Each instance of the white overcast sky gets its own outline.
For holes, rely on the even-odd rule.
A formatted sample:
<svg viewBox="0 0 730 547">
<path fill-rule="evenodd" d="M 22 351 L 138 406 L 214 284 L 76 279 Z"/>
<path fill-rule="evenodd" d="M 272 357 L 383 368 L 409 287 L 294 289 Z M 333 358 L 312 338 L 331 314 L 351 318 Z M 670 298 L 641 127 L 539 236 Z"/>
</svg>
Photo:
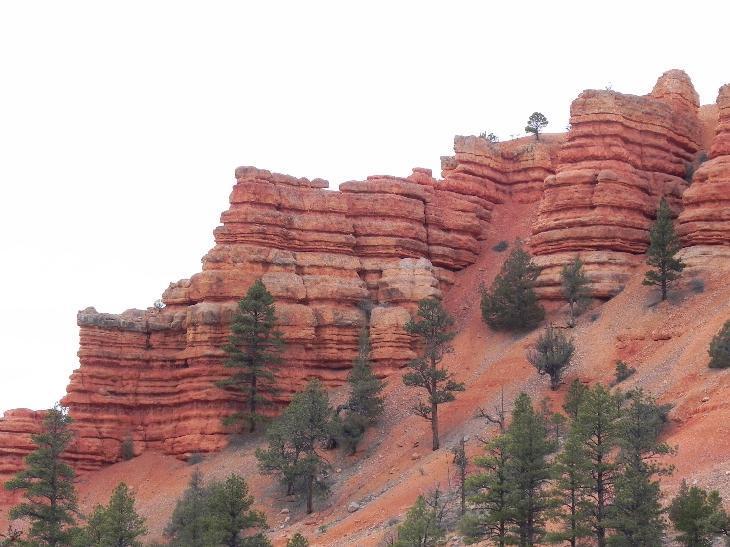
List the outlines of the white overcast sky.
<svg viewBox="0 0 730 547">
<path fill-rule="evenodd" d="M 169 282 L 198 272 L 200 259 L 212 245 L 212 231 L 226 207 L 236 165 L 252 165 L 294 175 L 327 178 L 332 185 L 373 174 L 407 175 L 415 165 L 439 170 L 439 156 L 451 154 L 453 134 L 497 133 L 503 140 L 521 132 L 530 113 L 538 109 L 550 119 L 549 130 L 560 131 L 567 125 L 570 101 L 584 88 L 605 88 L 647 94 L 661 72 L 683 67 L 692 77 L 703 103 L 714 102 L 720 84 L 730 81 L 728 30 L 730 10 L 724 2 L 559 1 L 329 2 L 0 1 L 0 273 L 0 409 L 48 406 L 64 394 L 68 376 L 77 365 L 76 311 L 91 305 L 108 313 L 152 305 Z"/>
</svg>

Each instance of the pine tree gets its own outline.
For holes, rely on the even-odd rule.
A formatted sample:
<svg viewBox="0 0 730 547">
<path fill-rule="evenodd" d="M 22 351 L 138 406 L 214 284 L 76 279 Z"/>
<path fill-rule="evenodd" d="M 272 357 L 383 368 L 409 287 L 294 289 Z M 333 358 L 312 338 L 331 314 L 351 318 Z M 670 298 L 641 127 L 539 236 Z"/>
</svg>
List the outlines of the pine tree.
<svg viewBox="0 0 730 547">
<path fill-rule="evenodd" d="M 653 268 L 646 272 L 643 284 L 659 286 L 661 290 L 661 300 L 666 300 L 669 285 L 678 278 L 686 265 L 674 255 L 681 249 L 681 242 L 674 228 L 671 211 L 668 206 L 666 200 L 662 198 L 657 213 L 657 217 L 649 232 L 650 245 L 647 251 L 647 264 Z"/>
<path fill-rule="evenodd" d="M 484 538 L 490 539 L 500 547 L 506 546 L 509 538 L 508 530 L 514 514 L 510 501 L 511 484 L 508 472 L 509 455 L 507 435 L 503 433 L 486 443 L 486 455 L 475 458 L 474 464 L 485 471 L 473 474 L 467 478 L 466 489 L 471 493 L 467 500 L 470 508 L 466 516 L 462 520 L 460 527 L 465 536 L 472 541 L 478 541 Z"/>
<path fill-rule="evenodd" d="M 246 295 L 238 304 L 238 308 L 232 319 L 230 340 L 223 348 L 228 357 L 225 366 L 234 370 L 230 377 L 216 383 L 217 387 L 237 393 L 246 409 L 237 412 L 226 418 L 225 423 L 231 425 L 238 423 L 246 423 L 250 432 L 255 431 L 256 424 L 264 419 L 261 409 L 271 404 L 271 397 L 276 391 L 276 381 L 274 370 L 281 362 L 281 353 L 283 345 L 281 334 L 276 327 L 276 317 L 273 297 L 268 291 L 261 280 L 257 280 L 249 289 Z"/>
<path fill-rule="evenodd" d="M 118 484 L 112 494 L 108 506 L 97 505 L 91 518 L 81 534 L 81 541 L 76 540 L 76 545 L 93 546 L 128 547 L 141 547 L 142 543 L 138 538 L 146 534 L 147 530 L 144 519 L 138 515 L 134 507 L 135 497 L 124 482 Z"/>
<path fill-rule="evenodd" d="M 534 345 L 528 350 L 527 355 L 528 360 L 537 370 L 540 375 L 548 375 L 550 378 L 550 386 L 552 390 L 557 390 L 561 381 L 563 370 L 570 365 L 575 350 L 572 340 L 567 339 L 565 335 L 561 331 L 549 325 L 544 332 L 538 338 Z"/>
<path fill-rule="evenodd" d="M 523 331 L 535 328 L 544 319 L 544 310 L 539 303 L 533 287 L 541 269 L 531 261 L 531 257 L 518 242 L 502 266 L 501 270 L 495 279 L 490 290 L 482 293 L 481 304 L 482 316 L 486 323 L 494 329 Z"/>
<path fill-rule="evenodd" d="M 438 488 L 425 497 L 421 495 L 417 499 L 415 504 L 409 510 L 405 520 L 398 528 L 398 539 L 394 542 L 393 547 L 433 547 L 439 544 L 445 534 L 444 513 L 445 509 L 443 495 Z"/>
<path fill-rule="evenodd" d="M 569 306 L 569 325 L 571 328 L 575 326 L 575 318 L 590 297 L 590 292 L 589 281 L 583 270 L 583 263 L 578 255 L 569 263 L 564 265 L 561 271 L 561 286 L 563 295 L 568 302 Z"/>
<path fill-rule="evenodd" d="M 459 482 L 458 487 L 460 498 L 460 509 L 459 514 L 463 517 L 466 511 L 466 485 L 468 461 L 465 448 L 466 439 L 462 436 L 459 443 L 451 449 L 454 455 L 453 462 L 458 471 L 458 478 Z"/>
<path fill-rule="evenodd" d="M 709 368 L 726 368 L 730 367 L 730 320 L 725 322 L 723 327 L 715 336 L 711 342 L 708 352 L 710 356 Z"/>
<path fill-rule="evenodd" d="M 31 436 L 37 448 L 26 457 L 26 469 L 18 473 L 4 485 L 7 490 L 23 490 L 26 501 L 12 508 L 9 513 L 10 519 L 26 519 L 30 521 L 29 537 L 37 542 L 51 546 L 69 545 L 77 532 L 74 528 L 78 511 L 76 494 L 73 482 L 75 474 L 72 468 L 62 461 L 61 457 L 72 441 L 73 435 L 69 428 L 72 418 L 58 405 L 46 413 L 41 434 Z"/>
<path fill-rule="evenodd" d="M 177 503 L 170 520 L 165 529 L 165 534 L 171 541 L 172 545 L 184 545 L 188 547 L 206 547 L 205 538 L 207 507 L 207 492 L 203 485 L 202 475 L 196 468 L 192 475 L 187 489 Z"/>
<path fill-rule="evenodd" d="M 639 547 L 661 546 L 665 527 L 660 500 L 661 496 L 659 482 L 653 477 L 670 473 L 672 469 L 660 465 L 655 461 L 656 456 L 670 453 L 670 447 L 658 440 L 664 421 L 663 411 L 652 398 L 647 396 L 640 390 L 635 390 L 627 394 L 628 406 L 624 409 L 620 420 L 619 437 L 620 453 L 619 457 L 620 473 L 616 476 L 615 489 L 615 499 L 610 512 L 609 526 L 616 532 L 609 539 L 609 545 Z"/>
<path fill-rule="evenodd" d="M 525 132 L 534 134 L 537 140 L 539 140 L 539 134 L 542 129 L 548 125 L 548 120 L 543 114 L 538 112 L 534 112 L 529 118 L 527 124 L 525 128 Z"/>
<path fill-rule="evenodd" d="M 548 535 L 551 541 L 567 541 L 571 547 L 576 547 L 582 539 L 588 537 L 591 533 L 588 521 L 589 506 L 588 487 L 590 480 L 590 474 L 584 442 L 581 433 L 573 422 L 562 452 L 557 456 L 554 470 L 555 476 L 554 495 L 558 505 L 552 516 L 559 522 L 559 530 Z"/>
<path fill-rule="evenodd" d="M 424 299 L 419 302 L 417 320 L 410 320 L 404 327 L 409 334 L 419 337 L 421 345 L 421 355 L 407 364 L 411 371 L 403 375 L 404 385 L 423 388 L 429 395 L 425 403 L 421 399 L 413 408 L 413 412 L 431 422 L 432 436 L 432 447 L 435 452 L 439 447 L 438 406 L 455 400 L 455 392 L 464 391 L 464 384 L 454 381 L 454 375 L 445 368 L 439 366 L 445 354 L 452 350 L 450 342 L 457 333 L 452 329 L 454 321 L 437 299 Z"/>
<path fill-rule="evenodd" d="M 556 450 L 556 445 L 549 440 L 544 421 L 540 415 L 534 411 L 530 398 L 522 392 L 516 400 L 512 413 L 512 420 L 507 432 L 507 448 L 509 455 L 507 463 L 507 475 L 510 486 L 508 497 L 508 506 L 512 508 L 515 527 L 514 533 L 516 542 L 522 546 L 531 546 L 539 543 L 545 532 L 544 526 L 546 514 L 554 503 L 546 487 L 552 474 L 551 466 L 547 457 Z"/>
<path fill-rule="evenodd" d="M 579 379 L 575 379 L 571 384 L 566 394 L 565 401 L 563 408 L 571 420 L 575 421 L 577 417 L 579 407 L 585 399 L 586 394 L 589 390 Z"/>
<path fill-rule="evenodd" d="M 617 464 L 614 460 L 614 454 L 619 442 L 620 429 L 619 424 L 621 400 L 619 396 L 612 394 L 603 386 L 599 384 L 586 390 L 580 399 L 575 420 L 576 432 L 582 441 L 590 478 L 587 485 L 587 490 L 590 502 L 588 506 L 588 523 L 599 547 L 605 547 L 609 515 L 614 499 L 614 486 L 618 470 Z"/>
<path fill-rule="evenodd" d="M 378 379 L 373 372 L 370 358 L 371 348 L 368 330 L 364 328 L 360 335 L 358 347 L 358 355 L 348 376 L 350 391 L 348 401 L 337 410 L 345 410 L 346 414 L 339 427 L 339 437 L 346 448 L 354 454 L 367 426 L 372 425 L 382 413 L 384 408 L 384 399 L 380 394 L 385 386 L 382 380 Z"/>
<path fill-rule="evenodd" d="M 311 380 L 304 391 L 296 394 L 290 404 L 267 433 L 269 447 L 265 450 L 257 449 L 256 454 L 261 472 L 278 474 L 287 488 L 288 493 L 298 492 L 306 499 L 307 514 L 312 512 L 313 497 L 316 492 L 327 493 L 325 474 L 328 467 L 327 462 L 318 454 L 317 447 L 331 437 L 334 412 L 330 406 L 328 397 L 318 380 Z"/>
<path fill-rule="evenodd" d="M 260 531 L 253 536 L 242 537 L 242 533 L 246 531 L 266 528 L 266 520 L 262 512 L 251 509 L 254 499 L 249 493 L 248 486 L 243 478 L 235 474 L 231 474 L 225 481 L 212 483 L 207 490 L 207 513 L 204 537 L 206 545 L 223 545 L 230 547 L 254 546 L 259 547 L 270 545 L 268 540 Z"/>
<path fill-rule="evenodd" d="M 730 518 L 722 506 L 722 499 L 716 490 L 708 492 L 696 486 L 689 487 L 683 479 L 678 493 L 669 506 L 669 517 L 676 529 L 680 534 L 677 539 L 686 547 L 712 547 L 714 537 L 727 533 L 730 528 Z"/>
</svg>

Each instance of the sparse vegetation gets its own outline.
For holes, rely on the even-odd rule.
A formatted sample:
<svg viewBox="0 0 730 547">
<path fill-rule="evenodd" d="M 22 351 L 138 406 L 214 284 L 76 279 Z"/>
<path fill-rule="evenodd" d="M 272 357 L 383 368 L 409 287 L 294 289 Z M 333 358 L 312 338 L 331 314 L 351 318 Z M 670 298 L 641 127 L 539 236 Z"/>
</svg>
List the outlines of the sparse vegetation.
<svg viewBox="0 0 730 547">
<path fill-rule="evenodd" d="M 499 142 L 499 138 L 493 133 L 481 132 L 479 135 L 479 137 L 484 139 L 491 143 L 495 143 Z"/>
<path fill-rule="evenodd" d="M 720 331 L 715 336 L 711 342 L 708 352 L 710 357 L 709 366 L 711 368 L 722 368 L 722 369 L 730 367 L 730 320 L 727 320 Z"/>
<path fill-rule="evenodd" d="M 309 547 L 310 543 L 302 534 L 297 532 L 287 541 L 286 547 Z"/>
<path fill-rule="evenodd" d="M 482 291 L 481 304 L 482 316 L 486 323 L 494 329 L 522 331 L 534 329 L 544 319 L 544 310 L 540 304 L 534 289 L 534 284 L 540 272 L 539 268 L 532 262 L 531 257 L 518 242 L 503 264 L 500 272 L 495 279 L 489 291 Z"/>
<path fill-rule="evenodd" d="M 276 326 L 276 317 L 273 297 L 259 278 L 249 289 L 246 295 L 238 304 L 238 308 L 232 319 L 230 340 L 223 348 L 229 358 L 223 364 L 234 371 L 231 376 L 216 383 L 217 386 L 233 393 L 238 397 L 242 409 L 223 420 L 226 425 L 244 424 L 248 426 L 249 433 L 255 431 L 256 424 L 266 419 L 261 412 L 262 408 L 270 405 L 272 396 L 276 391 L 276 381 L 274 370 L 281 362 L 282 337 Z"/>
<path fill-rule="evenodd" d="M 562 331 L 551 326 L 548 326 L 535 343 L 527 352 L 528 361 L 536 368 L 539 374 L 550 376 L 550 389 L 555 390 L 559 387 L 563 372 L 570 364 L 575 351 L 573 343 L 564 335 Z"/>
<path fill-rule="evenodd" d="M 689 285 L 690 288 L 694 293 L 699 294 L 703 293 L 705 289 L 705 282 L 701 278 L 695 277 L 690 280 Z"/>
<path fill-rule="evenodd" d="M 649 233 L 650 243 L 647 253 L 647 264 L 653 268 L 646 272 L 643 284 L 648 285 L 654 285 L 660 288 L 662 301 L 666 300 L 669 286 L 678 278 L 685 266 L 683 262 L 675 256 L 681 248 L 681 242 L 674 229 L 671 212 L 665 199 L 662 199 L 657 212 L 657 218 Z"/>
<path fill-rule="evenodd" d="M 453 350 L 450 343 L 457 333 L 453 330 L 454 321 L 438 300 L 431 298 L 420 300 L 416 319 L 411 319 L 405 326 L 406 331 L 419 339 L 421 346 L 421 355 L 407 364 L 411 370 L 402 376 L 404 385 L 421 388 L 427 392 L 427 401 L 419 400 L 412 408 L 413 412 L 431 423 L 433 451 L 439 449 L 438 407 L 455 399 L 455 393 L 465 389 L 463 384 L 455 381 L 451 372 L 439 366 L 445 354 Z"/>
<path fill-rule="evenodd" d="M 636 369 L 628 365 L 623 361 L 619 360 L 616 364 L 615 371 L 615 378 L 614 385 L 618 384 L 622 382 L 632 376 L 636 371 Z"/>
<path fill-rule="evenodd" d="M 536 139 L 539 140 L 539 135 L 543 128 L 548 125 L 548 120 L 542 113 L 538 112 L 534 112 L 529 118 L 527 124 L 525 128 L 525 132 L 534 134 Z"/>
</svg>

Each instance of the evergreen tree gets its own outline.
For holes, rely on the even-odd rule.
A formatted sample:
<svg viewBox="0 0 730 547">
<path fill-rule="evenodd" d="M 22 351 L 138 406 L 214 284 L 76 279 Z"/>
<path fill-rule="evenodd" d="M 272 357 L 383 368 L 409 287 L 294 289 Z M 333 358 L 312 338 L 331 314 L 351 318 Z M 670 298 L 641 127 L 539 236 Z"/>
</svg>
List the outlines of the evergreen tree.
<svg viewBox="0 0 730 547">
<path fill-rule="evenodd" d="M 370 358 L 371 348 L 368 330 L 364 328 L 360 335 L 358 347 L 358 355 L 348 376 L 350 391 L 348 401 L 337 411 L 346 410 L 346 414 L 340 425 L 340 438 L 345 446 L 351 453 L 355 453 L 356 449 L 368 425 L 375 423 L 384 410 L 384 399 L 380 394 L 385 386 L 382 380 L 378 379 L 373 372 Z"/>
<path fill-rule="evenodd" d="M 260 532 L 243 538 L 242 534 L 252 529 L 261 529 L 266 527 L 266 520 L 263 513 L 251 509 L 254 499 L 249 493 L 248 486 L 243 478 L 235 474 L 231 474 L 225 481 L 212 483 L 207 490 L 207 513 L 204 537 L 206 545 L 224 545 L 228 547 L 256 546 L 261 547 L 270 545 L 268 539 Z"/>
<path fill-rule="evenodd" d="M 659 465 L 655 460 L 656 456 L 670 453 L 670 447 L 658 440 L 664 422 L 662 409 L 656 405 L 655 401 L 640 390 L 635 390 L 627 394 L 628 405 L 623 411 L 619 424 L 620 470 L 615 482 L 615 499 L 611 509 L 609 523 L 616 533 L 609 538 L 609 545 L 639 547 L 659 547 L 662 543 L 665 525 L 662 517 L 661 496 L 659 482 L 653 477 L 670 473 L 672 469 Z"/>
<path fill-rule="evenodd" d="M 327 462 L 318 454 L 317 447 L 331 438 L 334 410 L 330 407 L 328 397 L 318 380 L 311 380 L 304 391 L 295 395 L 291 403 L 270 429 L 273 433 L 267 434 L 269 443 L 267 450 L 257 449 L 256 454 L 261 472 L 279 474 L 282 482 L 287 485 L 288 491 L 300 493 L 306 500 L 307 514 L 312 512 L 313 497 L 316 492 L 327 493 L 325 474 L 328 467 Z"/>
<path fill-rule="evenodd" d="M 575 379 L 571 384 L 566 395 L 565 401 L 563 408 L 572 421 L 577 418 L 578 410 L 584 399 L 589 389 L 578 379 Z"/>
<path fill-rule="evenodd" d="M 548 461 L 548 456 L 555 451 L 556 445 L 549 440 L 544 420 L 533 408 L 530 398 L 524 392 L 518 396 L 512 412 L 512 420 L 507 432 L 507 448 L 509 456 L 506 466 L 508 480 L 510 487 L 508 495 L 509 505 L 513 511 L 515 541 L 521 546 L 531 546 L 539 543 L 545 532 L 544 525 L 546 513 L 554 503 L 546 486 L 552 474 L 551 465 Z"/>
<path fill-rule="evenodd" d="M 76 532 L 74 528 L 78 511 L 76 494 L 73 482 L 75 474 L 72 468 L 60 459 L 74 437 L 69 428 L 72 418 L 58 405 L 46 413 L 41 434 L 31 436 L 37 448 L 25 458 L 26 469 L 18 473 L 4 485 L 7 490 L 24 490 L 25 501 L 9 510 L 10 519 L 27 519 L 31 522 L 28 534 L 31 540 L 51 546 L 69 545 Z"/>
<path fill-rule="evenodd" d="M 680 490 L 669 506 L 669 518 L 680 535 L 677 539 L 686 547 L 712 547 L 714 537 L 727 533 L 730 528 L 730 520 L 722 505 L 722 499 L 716 490 L 708 492 L 696 486 L 688 487 L 686 481 L 682 481 Z"/>
<path fill-rule="evenodd" d="M 605 547 L 609 514 L 614 500 L 614 486 L 618 470 L 617 464 L 614 460 L 614 454 L 619 442 L 620 428 L 619 424 L 621 400 L 619 396 L 612 394 L 603 386 L 599 384 L 589 389 L 580 397 L 575 420 L 576 433 L 582 441 L 589 477 L 587 488 L 589 502 L 587 507 L 588 517 L 587 522 L 599 547 Z"/>
<path fill-rule="evenodd" d="M 513 509 L 510 503 L 511 482 L 508 473 L 509 452 L 506 434 L 503 433 L 486 443 L 486 455 L 475 458 L 474 464 L 485 471 L 473 474 L 467 478 L 466 489 L 471 493 L 468 498 L 469 510 L 466 516 L 462 520 L 460 528 L 466 537 L 472 541 L 478 541 L 484 538 L 490 539 L 500 547 L 506 546 L 509 538 L 508 530 L 513 518 Z"/>
<path fill-rule="evenodd" d="M 460 509 L 459 514 L 463 517 L 466 511 L 466 485 L 468 461 L 465 448 L 466 439 L 462 436 L 459 443 L 452 449 L 452 453 L 454 454 L 453 461 L 458 471 L 458 476 L 459 482 L 458 487 L 460 498 Z"/>
<path fill-rule="evenodd" d="M 219 387 L 237 394 L 245 408 L 226 418 L 225 423 L 229 425 L 243 422 L 247 424 L 250 432 L 254 431 L 257 423 L 264 419 L 260 409 L 271 404 L 271 397 L 276 391 L 275 369 L 281 362 L 281 354 L 283 343 L 281 334 L 276 327 L 276 317 L 273 297 L 268 291 L 261 280 L 257 280 L 249 289 L 246 295 L 238 304 L 238 308 L 232 319 L 230 340 L 223 348 L 228 357 L 225 366 L 234 370 L 230 377 L 215 383 Z"/>
<path fill-rule="evenodd" d="M 675 257 L 676 253 L 681 249 L 681 242 L 674 228 L 671 211 L 667 205 L 666 200 L 662 199 L 657 212 L 657 217 L 649 232 L 650 243 L 647 253 L 647 264 L 653 268 L 645 273 L 643 284 L 659 286 L 661 290 L 661 300 L 666 300 L 669 285 L 678 278 L 685 266 L 681 260 Z"/>
<path fill-rule="evenodd" d="M 590 481 L 590 472 L 583 438 L 575 423 L 573 423 L 562 451 L 557 457 L 554 470 L 555 476 L 554 495 L 558 505 L 554 513 L 555 520 L 559 523 L 559 530 L 548 536 L 553 541 L 566 541 L 573 547 L 579 545 L 580 540 L 589 536 L 591 532 L 588 522 L 589 505 L 588 488 Z"/>
<path fill-rule="evenodd" d="M 537 140 L 539 140 L 539 134 L 542 129 L 548 125 L 548 120 L 543 114 L 538 112 L 534 112 L 529 118 L 527 124 L 525 128 L 525 132 L 534 134 Z"/>
<path fill-rule="evenodd" d="M 418 305 L 417 320 L 410 320 L 405 326 L 405 330 L 410 334 L 419 338 L 421 345 L 421 356 L 411 361 L 407 366 L 412 370 L 403 376 L 404 385 L 423 388 L 429 394 L 425 403 L 421 400 L 413 407 L 414 413 L 431 422 L 432 434 L 432 449 L 437 450 L 439 446 L 438 409 L 439 405 L 453 401 L 455 392 L 464 391 L 464 385 L 453 380 L 453 374 L 443 367 L 439 366 L 445 354 L 452 350 L 450 342 L 457 333 L 452 329 L 454 321 L 437 299 L 422 299 Z"/>
<path fill-rule="evenodd" d="M 135 497 L 124 482 L 118 484 L 112 494 L 108 506 L 97 505 L 88 524 L 81 533 L 81 541 L 76 540 L 76 544 L 81 544 L 85 546 L 132 547 L 142 547 L 139 537 L 147 533 L 144 519 L 138 515 L 134 507 Z"/>
<path fill-rule="evenodd" d="M 583 263 L 578 255 L 569 263 L 564 265 L 561 271 L 561 286 L 563 295 L 568 302 L 569 306 L 569 325 L 571 328 L 575 326 L 575 318 L 590 297 L 589 281 L 583 270 Z"/>
<path fill-rule="evenodd" d="M 409 510 L 405 520 L 398 528 L 398 539 L 394 542 L 393 547 L 433 547 L 439 544 L 445 534 L 444 516 L 445 508 L 444 499 L 441 491 L 437 489 L 429 494 L 427 498 L 421 495 L 417 499 L 415 504 Z"/>
<path fill-rule="evenodd" d="M 730 367 L 730 320 L 725 322 L 723 327 L 716 335 L 711 342 L 708 352 L 710 356 L 709 368 L 726 368 Z"/>
<path fill-rule="evenodd" d="M 165 529 L 165 534 L 171 541 L 172 545 L 184 545 L 188 547 L 206 547 L 205 538 L 207 511 L 207 492 L 203 485 L 202 476 L 196 468 L 192 475 L 187 489 L 177 503 L 170 520 Z"/>
<path fill-rule="evenodd" d="M 561 381 L 563 370 L 570 365 L 575 350 L 572 340 L 567 339 L 565 335 L 561 331 L 549 325 L 544 332 L 538 338 L 535 344 L 528 350 L 527 355 L 528 360 L 537 370 L 540 375 L 547 374 L 550 378 L 550 386 L 552 390 L 557 390 Z"/>
<path fill-rule="evenodd" d="M 499 330 L 530 330 L 536 327 L 544 318 L 544 310 L 539 303 L 533 287 L 541 269 L 533 263 L 530 256 L 518 242 L 503 264 L 500 272 L 495 279 L 490 290 L 482 293 L 481 304 L 482 316 L 486 323 L 493 328 Z"/>
</svg>

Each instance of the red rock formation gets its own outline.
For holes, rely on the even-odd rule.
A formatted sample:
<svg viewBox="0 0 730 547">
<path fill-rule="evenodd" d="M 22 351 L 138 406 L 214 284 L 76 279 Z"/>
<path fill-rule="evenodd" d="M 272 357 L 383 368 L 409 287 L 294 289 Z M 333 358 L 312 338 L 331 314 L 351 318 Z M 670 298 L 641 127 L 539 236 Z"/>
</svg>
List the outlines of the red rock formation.
<svg viewBox="0 0 730 547">
<path fill-rule="evenodd" d="M 701 165 L 694 174 L 691 185 L 683 195 L 684 210 L 679 217 L 679 231 L 687 248 L 684 252 L 685 258 L 691 262 L 699 259 L 720 255 L 728 256 L 730 243 L 730 83 L 720 89 L 717 101 L 719 117 L 716 132 L 710 151 L 710 159 Z"/>
<path fill-rule="evenodd" d="M 648 244 L 648 230 L 661 196 L 666 197 L 673 208 L 678 209 L 682 193 L 688 184 L 683 179 L 687 165 L 701 146 L 702 130 L 698 117 L 698 96 L 685 72 L 673 70 L 661 76 L 651 94 L 642 97 L 609 91 L 586 90 L 571 105 L 571 129 L 561 150 L 556 175 L 547 177 L 538 216 L 530 243 L 543 270 L 539 280 L 542 296 L 548 298 L 559 297 L 559 273 L 562 266 L 577 254 L 583 259 L 596 297 L 611 297 L 623 286 L 633 265 L 639 261 Z"/>
<path fill-rule="evenodd" d="M 416 169 L 409 179 L 380 176 L 342 184 L 340 193 L 327 191 L 327 181 L 300 179 L 244 166 L 236 170 L 236 183 L 230 196 L 230 209 L 221 215 L 222 224 L 214 231 L 216 246 L 204 257 L 202 271 L 189 278 L 170 285 L 163 295 L 165 309 L 130 310 L 119 315 L 99 313 L 91 307 L 78 313 L 80 336 L 79 367 L 73 374 L 63 402 L 69 408 L 78 438 L 68 457 L 80 468 L 90 469 L 119 459 L 121 443 L 130 438 L 137 453 L 150 448 L 183 457 L 195 452 L 215 451 L 226 444 L 227 436 L 220 419 L 232 411 L 233 401 L 213 383 L 224 375 L 222 350 L 236 303 L 256 278 L 260 278 L 275 297 L 279 324 L 287 343 L 285 363 L 278 373 L 282 390 L 278 397 L 283 403 L 312 376 L 331 386 L 343 383 L 356 352 L 359 331 L 369 318 L 360 304 L 368 298 L 374 303 L 369 319 L 375 367 L 383 375 L 397 368 L 413 356 L 412 341 L 402 328 L 421 298 L 439 296 L 453 281 L 453 272 L 475 261 L 478 255 L 481 226 L 475 201 L 432 178 L 429 170 Z M 0 473 L 16 471 L 31 447 L 29 434 L 38 429 L 38 415 L 17 410 L 0 424 Z"/>
</svg>

